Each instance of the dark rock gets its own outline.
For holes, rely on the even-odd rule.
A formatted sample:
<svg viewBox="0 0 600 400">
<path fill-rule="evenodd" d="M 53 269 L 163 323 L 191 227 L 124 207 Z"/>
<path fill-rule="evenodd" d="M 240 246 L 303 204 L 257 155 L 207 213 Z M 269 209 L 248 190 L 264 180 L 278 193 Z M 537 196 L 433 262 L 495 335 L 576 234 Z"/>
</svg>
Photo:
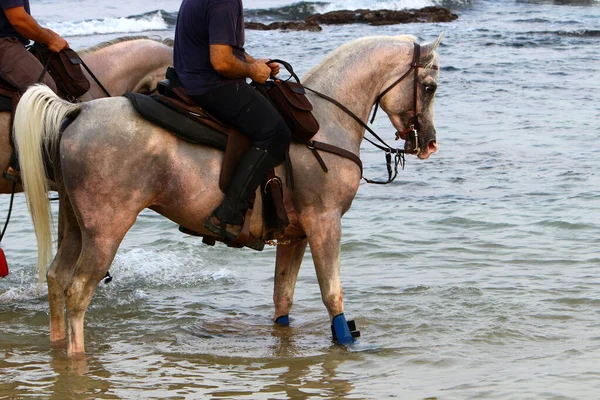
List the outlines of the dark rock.
<svg viewBox="0 0 600 400">
<path fill-rule="evenodd" d="M 304 22 L 274 22 L 267 25 L 262 23 L 254 22 L 245 22 L 245 29 L 260 30 L 285 30 L 308 31 L 320 31 L 323 29 L 316 22 L 310 21 Z"/>
<path fill-rule="evenodd" d="M 418 23 L 449 22 L 455 20 L 459 17 L 446 8 L 436 6 L 432 6 L 419 9 L 401 10 L 402 11 L 391 10 L 373 10 L 361 9 L 352 11 L 346 10 L 329 12 L 324 14 L 316 14 L 310 17 L 305 21 L 308 23 L 335 24 L 366 23 L 373 25 L 384 25 L 404 23 Z"/>
</svg>

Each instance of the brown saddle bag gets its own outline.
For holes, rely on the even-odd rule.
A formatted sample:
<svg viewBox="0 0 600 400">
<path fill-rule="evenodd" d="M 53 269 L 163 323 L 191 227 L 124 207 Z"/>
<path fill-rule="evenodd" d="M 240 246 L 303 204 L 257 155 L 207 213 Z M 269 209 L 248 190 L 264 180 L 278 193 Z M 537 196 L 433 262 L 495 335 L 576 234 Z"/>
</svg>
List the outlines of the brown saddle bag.
<svg viewBox="0 0 600 400">
<path fill-rule="evenodd" d="M 76 52 L 70 48 L 57 53 L 52 52 L 46 45 L 36 43 L 28 49 L 40 62 L 47 70 L 47 71 L 54 80 L 58 89 L 58 95 L 63 98 L 73 101 L 87 92 L 90 88 L 90 83 L 85 75 L 81 66 L 82 61 Z"/>
<path fill-rule="evenodd" d="M 276 62 L 284 66 L 296 82 L 292 82 L 278 79 L 269 80 L 264 84 L 252 83 L 258 91 L 270 100 L 284 118 L 293 135 L 294 139 L 300 142 L 307 142 L 318 132 L 319 128 L 318 122 L 312 113 L 313 107 L 306 96 L 306 92 L 298 77 L 294 72 L 292 66 L 285 61 L 273 59 L 269 63 Z"/>
</svg>

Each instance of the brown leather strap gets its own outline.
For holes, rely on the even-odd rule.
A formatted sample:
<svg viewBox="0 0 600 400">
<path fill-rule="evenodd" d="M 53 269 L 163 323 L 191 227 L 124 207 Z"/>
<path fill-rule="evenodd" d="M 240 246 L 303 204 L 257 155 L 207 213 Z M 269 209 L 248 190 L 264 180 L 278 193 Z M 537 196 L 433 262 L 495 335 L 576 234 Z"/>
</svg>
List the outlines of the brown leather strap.
<svg viewBox="0 0 600 400">
<path fill-rule="evenodd" d="M 267 182 L 265 186 L 265 193 L 270 193 L 272 198 L 276 214 L 281 223 L 285 228 L 289 223 L 289 219 L 286 212 L 284 204 L 283 195 L 283 185 L 280 178 L 276 176 L 274 170 L 270 170 L 267 175 Z"/>
<path fill-rule="evenodd" d="M 320 165 L 325 174 L 326 173 L 328 172 L 328 169 L 324 161 L 318 152 L 316 148 L 309 145 L 308 148 L 310 149 Z"/>
<path fill-rule="evenodd" d="M 311 141 L 307 143 L 309 149 L 313 150 L 313 154 L 317 150 L 325 151 L 342 157 L 350 160 L 354 162 L 360 168 L 361 176 L 362 178 L 363 171 L 363 167 L 362 162 L 359 157 L 355 154 L 345 149 L 329 144 L 323 142 L 315 141 Z"/>
<path fill-rule="evenodd" d="M 293 191 L 294 189 L 293 167 L 289 153 L 289 145 L 285 153 L 285 159 L 284 164 L 285 162 L 286 182 L 288 187 Z"/>
<path fill-rule="evenodd" d="M 250 228 L 250 224 L 255 200 L 255 194 L 252 194 L 250 199 L 248 201 L 249 206 L 246 212 L 243 222 L 242 231 L 238 237 L 233 243 L 237 245 L 245 246 L 249 242 L 251 238 Z M 226 223 L 222 222 L 222 227 L 225 227 Z M 225 235 L 223 234 L 220 236 L 225 237 Z"/>
</svg>

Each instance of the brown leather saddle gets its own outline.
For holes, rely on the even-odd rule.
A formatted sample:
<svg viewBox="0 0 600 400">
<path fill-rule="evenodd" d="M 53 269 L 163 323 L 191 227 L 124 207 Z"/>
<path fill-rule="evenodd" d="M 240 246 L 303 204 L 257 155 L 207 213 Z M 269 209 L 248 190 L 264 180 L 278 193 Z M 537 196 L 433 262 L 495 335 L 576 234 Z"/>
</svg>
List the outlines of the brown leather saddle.
<svg viewBox="0 0 600 400">
<path fill-rule="evenodd" d="M 125 97 L 129 99 L 136 110 L 144 117 L 154 123 L 165 128 L 179 137 L 190 142 L 215 147 L 225 151 L 219 182 L 220 189 L 225 193 L 242 156 L 250 145 L 249 139 L 234 128 L 220 121 L 205 110 L 195 104 L 185 91 L 181 83 L 173 70 L 169 68 L 166 75 L 166 79 L 158 83 L 157 93 L 150 96 L 133 93 L 126 93 Z M 283 185 L 281 180 L 272 169 L 261 187 L 265 233 L 263 238 L 258 239 L 259 243 L 281 237 L 285 228 L 289 223 L 283 201 Z M 257 239 L 250 236 L 249 228 L 254 201 L 250 201 L 251 206 L 245 216 L 242 234 L 235 242 L 226 244 L 232 247 L 242 247 L 251 242 L 256 243 Z M 223 241 L 222 238 L 201 234 L 182 227 L 180 230 L 185 233 L 197 236 L 203 236 L 203 242 L 213 246 L 216 240 Z M 263 244 L 251 248 L 262 250 Z"/>
</svg>

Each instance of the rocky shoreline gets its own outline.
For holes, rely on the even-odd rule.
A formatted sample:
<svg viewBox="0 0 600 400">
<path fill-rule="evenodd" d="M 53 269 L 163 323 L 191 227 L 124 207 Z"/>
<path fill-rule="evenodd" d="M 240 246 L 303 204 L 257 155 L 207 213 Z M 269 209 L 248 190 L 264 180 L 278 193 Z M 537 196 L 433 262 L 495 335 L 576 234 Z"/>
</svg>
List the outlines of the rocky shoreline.
<svg viewBox="0 0 600 400">
<path fill-rule="evenodd" d="M 286 30 L 309 31 L 322 31 L 320 24 L 343 24 L 364 23 L 376 26 L 407 23 L 423 23 L 450 22 L 455 20 L 459 17 L 446 8 L 437 6 L 432 6 L 419 9 L 397 10 L 370 10 L 366 9 L 334 11 L 322 14 L 315 14 L 309 17 L 304 21 L 282 22 L 275 22 L 268 24 L 256 22 L 246 22 L 245 29 L 262 30 Z"/>
</svg>

